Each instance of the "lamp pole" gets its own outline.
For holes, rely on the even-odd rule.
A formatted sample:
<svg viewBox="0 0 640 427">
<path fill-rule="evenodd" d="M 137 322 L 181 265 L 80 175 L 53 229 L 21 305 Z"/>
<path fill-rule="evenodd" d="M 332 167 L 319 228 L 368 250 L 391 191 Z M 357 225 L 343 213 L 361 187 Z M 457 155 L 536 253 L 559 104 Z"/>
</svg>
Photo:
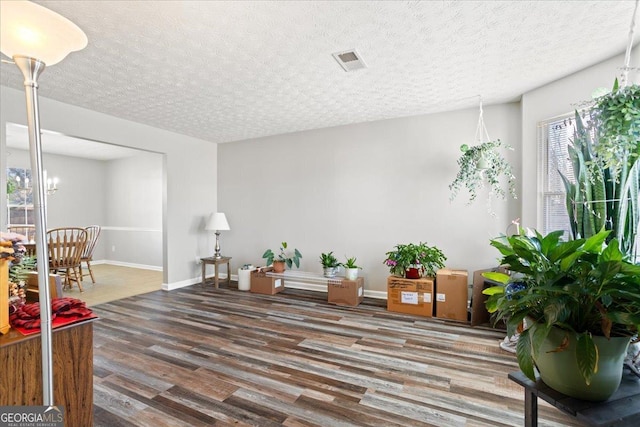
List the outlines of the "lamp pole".
<svg viewBox="0 0 640 427">
<path fill-rule="evenodd" d="M 49 286 L 49 262 L 48 249 L 46 243 L 46 195 L 42 159 L 41 133 L 40 129 L 37 84 L 38 77 L 45 68 L 44 62 L 33 58 L 15 55 L 13 60 L 23 74 L 26 98 L 27 118 L 32 176 L 35 193 L 34 201 L 35 219 L 35 235 L 37 259 L 37 267 L 40 305 L 42 365 L 43 387 L 43 405 L 53 406 L 53 373 L 52 350 L 51 296 Z"/>
<path fill-rule="evenodd" d="M 81 29 L 64 17 L 40 5 L 27 1 L 0 1 L 0 52 L 6 56 L 11 58 L 23 74 L 26 98 L 27 118 L 33 186 L 35 190 L 34 200 L 37 261 L 40 307 L 43 393 L 43 405 L 53 407 L 53 366 L 52 343 L 51 302 L 49 282 L 49 259 L 46 238 L 46 184 L 43 171 L 41 136 L 38 105 L 37 80 L 46 65 L 52 66 L 64 59 L 69 53 L 80 50 L 87 46 L 87 37 Z"/>
</svg>

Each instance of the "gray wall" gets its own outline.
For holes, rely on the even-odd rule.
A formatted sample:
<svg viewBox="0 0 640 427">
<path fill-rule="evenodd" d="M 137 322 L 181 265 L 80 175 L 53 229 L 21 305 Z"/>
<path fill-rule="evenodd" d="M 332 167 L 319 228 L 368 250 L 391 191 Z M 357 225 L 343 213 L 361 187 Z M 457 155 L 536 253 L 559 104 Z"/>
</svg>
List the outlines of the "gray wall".
<svg viewBox="0 0 640 427">
<path fill-rule="evenodd" d="M 300 270 L 322 272 L 318 259 L 321 252 L 333 251 L 342 259 L 345 255 L 358 257 L 369 295 L 385 290 L 389 270 L 383 264 L 385 253 L 399 243 L 425 241 L 442 249 L 448 258 L 447 266 L 471 271 L 494 265 L 498 254 L 488 244 L 490 238 L 504 232 L 511 220 L 520 216 L 518 201 L 497 199 L 492 206 L 498 218 L 490 216 L 482 196 L 475 204 L 467 206 L 465 192 L 450 204 L 448 184 L 455 178 L 461 143 L 473 144 L 479 110 L 475 109 L 358 124 L 276 136 L 219 145 L 219 209 L 227 214 L 231 230 L 221 234 L 223 253 L 233 256 L 235 266 L 247 263 L 262 265 L 261 255 L 266 248 L 276 249 L 281 241 L 286 241 L 304 254 Z M 520 111 L 518 103 L 485 107 L 485 121 L 491 137 L 510 143 L 516 150 L 506 153 L 516 171 L 520 171 Z"/>
<path fill-rule="evenodd" d="M 612 89 L 615 78 L 621 76 L 621 68 L 624 64 L 624 55 L 618 56 L 526 93 L 522 96 L 522 138 L 523 144 L 522 159 L 522 173 L 524 186 L 522 193 L 523 226 L 542 228 L 542 186 L 537 168 L 539 155 L 537 140 L 539 122 L 561 115 L 571 113 L 585 102 L 591 100 L 591 96 L 594 90 L 601 87 Z M 631 60 L 631 67 L 640 68 L 640 44 L 632 51 Z M 630 81 L 640 84 L 640 74 L 637 70 L 629 74 Z"/>
<path fill-rule="evenodd" d="M 107 179 L 105 191 L 106 218 L 105 223 L 108 227 L 103 232 L 107 259 L 126 265 L 133 264 L 162 267 L 162 261 L 162 156 L 151 153 L 140 153 L 134 157 L 109 161 L 107 165 Z"/>
<path fill-rule="evenodd" d="M 53 228 L 69 226 L 86 226 L 94 223 L 99 224 L 104 224 L 105 217 L 104 184 L 106 177 L 106 171 L 105 162 L 50 154 L 43 154 L 43 165 L 51 178 L 59 177 L 59 191 L 47 198 L 47 228 Z M 10 154 L 7 158 L 7 167 L 31 168 L 29 155 L 29 151 L 8 148 Z"/>
<path fill-rule="evenodd" d="M 516 149 L 511 158 L 519 179 L 519 200 L 493 205 L 500 219 L 489 218 L 482 202 L 466 207 L 462 197 L 449 205 L 447 186 L 454 178 L 459 145 L 470 141 L 475 132 L 477 110 L 471 110 L 345 126 L 221 145 L 219 160 L 216 144 L 180 135 L 40 97 L 42 127 L 69 135 L 164 153 L 163 200 L 164 221 L 163 260 L 165 289 L 183 286 L 198 281 L 199 268 L 194 258 L 211 254 L 214 237 L 203 230 L 208 214 L 218 209 L 226 212 L 232 229 L 221 236 L 223 251 L 233 257 L 233 268 L 245 263 L 261 264 L 261 252 L 285 239 L 302 251 L 304 270 L 320 271 L 316 258 L 321 251 L 333 250 L 339 255 L 357 256 L 363 266 L 369 289 L 381 290 L 387 273 L 382 263 L 385 254 L 395 243 L 424 240 L 445 250 L 451 267 L 473 269 L 493 264 L 498 255 L 488 246 L 488 239 L 505 230 L 511 219 L 521 217 L 525 226 L 538 226 L 537 122 L 573 110 L 576 103 L 588 100 L 593 89 L 600 86 L 610 87 L 624 61 L 620 56 L 525 94 L 520 104 L 499 105 L 486 108 L 486 122 L 491 136 L 511 143 Z M 24 93 L 0 86 L 0 171 L 6 167 L 5 128 L 7 122 L 26 124 Z M 640 66 L 640 48 L 636 47 L 632 55 L 634 67 Z M 0 186 L 0 200 L 5 200 L 5 186 Z M 6 219 L 2 211 L 0 226 L 4 226 Z"/>
<path fill-rule="evenodd" d="M 217 206 L 217 145 L 209 142 L 159 129 L 48 99 L 40 96 L 40 119 L 42 128 L 62 133 L 66 135 L 151 151 L 163 154 L 163 167 L 164 173 L 162 186 L 163 196 L 163 288 L 170 289 L 199 282 L 199 265 L 195 262 L 195 257 L 208 255 L 213 245 L 213 237 L 204 230 L 204 222 L 210 213 L 215 211 Z M 26 114 L 25 97 L 22 91 L 0 86 L 0 170 L 6 167 L 5 141 L 6 122 L 26 125 Z M 0 228 L 6 225 L 6 215 L 3 211 L 0 218 Z M 6 188 L 0 188 L 0 200 L 6 200 Z"/>
<path fill-rule="evenodd" d="M 94 253 L 94 261 L 158 269 L 162 269 L 162 200 L 163 166 L 162 155 L 140 151 L 134 157 L 108 161 L 94 160 L 50 154 L 43 154 L 43 164 L 51 177 L 58 177 L 60 181 L 58 191 L 47 199 L 47 228 L 99 224 L 103 228 Z M 31 168 L 28 151 L 8 148 L 7 167 Z"/>
</svg>

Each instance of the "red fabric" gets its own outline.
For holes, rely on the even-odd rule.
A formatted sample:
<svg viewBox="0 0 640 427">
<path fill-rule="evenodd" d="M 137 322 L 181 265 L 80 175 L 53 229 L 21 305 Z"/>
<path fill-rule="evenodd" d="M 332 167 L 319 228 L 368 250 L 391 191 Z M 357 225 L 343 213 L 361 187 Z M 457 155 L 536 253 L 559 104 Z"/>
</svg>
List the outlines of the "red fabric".
<svg viewBox="0 0 640 427">
<path fill-rule="evenodd" d="M 74 298 L 65 297 L 53 299 L 51 303 L 52 309 L 52 328 L 58 327 L 89 319 L 93 319 L 98 317 L 88 308 L 87 309 L 85 302 Z M 19 307 L 10 317 L 11 326 L 20 332 L 24 335 L 28 335 L 40 332 L 40 310 L 39 303 L 33 303 Z"/>
</svg>

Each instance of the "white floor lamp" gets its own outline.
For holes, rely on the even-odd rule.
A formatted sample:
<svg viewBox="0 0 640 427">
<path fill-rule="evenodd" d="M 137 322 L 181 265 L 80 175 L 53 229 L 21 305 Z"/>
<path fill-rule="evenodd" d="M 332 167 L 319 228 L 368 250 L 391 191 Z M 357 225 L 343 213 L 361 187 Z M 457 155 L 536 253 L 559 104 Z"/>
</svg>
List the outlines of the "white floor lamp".
<svg viewBox="0 0 640 427">
<path fill-rule="evenodd" d="M 26 97 L 27 118 L 33 186 L 35 195 L 34 200 L 38 280 L 40 291 L 43 394 L 43 406 L 53 406 L 53 379 L 51 307 L 51 298 L 49 286 L 49 261 L 46 243 L 46 184 L 43 173 L 37 89 L 37 79 L 46 66 L 51 66 L 59 62 L 72 52 L 83 49 L 87 44 L 87 38 L 83 31 L 69 20 L 52 11 L 41 6 L 27 1 L 1 1 L 0 6 L 0 51 L 14 62 L 23 74 Z"/>
</svg>

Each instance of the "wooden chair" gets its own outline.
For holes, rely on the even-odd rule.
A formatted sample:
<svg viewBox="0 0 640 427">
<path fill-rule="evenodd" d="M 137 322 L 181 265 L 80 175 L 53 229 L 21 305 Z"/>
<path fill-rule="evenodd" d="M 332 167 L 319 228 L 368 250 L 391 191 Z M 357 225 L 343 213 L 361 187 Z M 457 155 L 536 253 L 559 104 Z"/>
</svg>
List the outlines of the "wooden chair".
<svg viewBox="0 0 640 427">
<path fill-rule="evenodd" d="M 87 242 L 85 248 L 81 257 L 81 262 L 79 267 L 81 280 L 86 276 L 90 275 L 92 281 L 95 285 L 95 279 L 91 267 L 90 263 L 92 260 L 93 254 L 99 235 L 100 235 L 101 227 L 97 225 L 93 225 L 85 228 L 87 232 Z M 82 262 L 86 262 L 88 273 L 83 273 L 82 268 Z"/>
<path fill-rule="evenodd" d="M 80 262 L 87 240 L 87 233 L 84 228 L 74 227 L 58 228 L 47 231 L 47 238 L 49 254 L 49 259 L 50 271 L 55 273 L 64 272 L 64 284 L 65 288 L 71 288 L 71 282 L 75 280 L 80 291 L 83 292 L 81 281 L 78 270 L 80 266 Z"/>
</svg>

